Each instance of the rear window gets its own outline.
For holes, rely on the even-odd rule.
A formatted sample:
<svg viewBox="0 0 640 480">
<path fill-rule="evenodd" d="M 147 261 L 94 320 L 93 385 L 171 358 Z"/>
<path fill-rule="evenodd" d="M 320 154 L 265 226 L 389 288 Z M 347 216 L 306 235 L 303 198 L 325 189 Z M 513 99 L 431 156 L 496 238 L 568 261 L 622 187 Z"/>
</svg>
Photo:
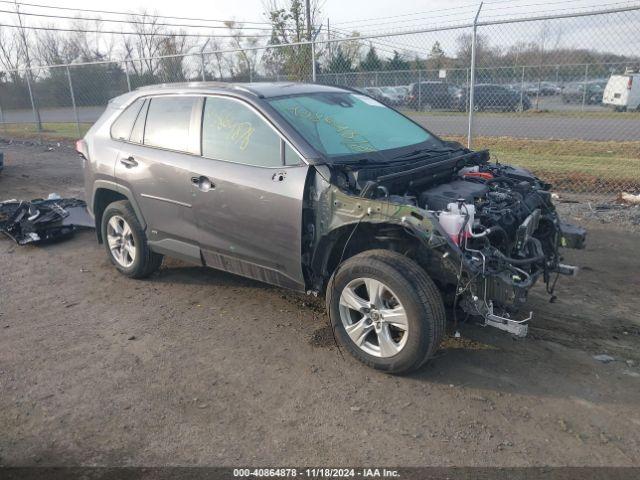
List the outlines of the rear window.
<svg viewBox="0 0 640 480">
<path fill-rule="evenodd" d="M 146 145 L 180 151 L 188 151 L 192 110 L 197 97 L 176 97 L 156 97 L 151 99 L 148 109 L 146 123 L 144 131 L 144 144 Z"/>
<path fill-rule="evenodd" d="M 113 123 L 111 129 L 111 135 L 113 139 L 128 141 L 130 137 L 133 125 L 141 109 L 144 99 L 138 99 L 129 106 L 124 111 Z"/>
</svg>

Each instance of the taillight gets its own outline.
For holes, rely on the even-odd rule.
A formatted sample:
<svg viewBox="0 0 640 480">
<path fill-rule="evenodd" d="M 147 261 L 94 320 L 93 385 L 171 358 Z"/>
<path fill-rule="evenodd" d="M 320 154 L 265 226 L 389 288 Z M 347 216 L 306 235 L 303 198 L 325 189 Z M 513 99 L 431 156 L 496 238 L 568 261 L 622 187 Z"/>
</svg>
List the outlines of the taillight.
<svg viewBox="0 0 640 480">
<path fill-rule="evenodd" d="M 627 85 L 627 89 L 630 90 L 632 89 L 633 78 L 631 75 L 628 79 Z"/>
<path fill-rule="evenodd" d="M 88 159 L 88 150 L 87 143 L 82 139 L 80 139 L 75 142 L 75 148 L 77 152 L 82 158 L 87 159 Z"/>
</svg>

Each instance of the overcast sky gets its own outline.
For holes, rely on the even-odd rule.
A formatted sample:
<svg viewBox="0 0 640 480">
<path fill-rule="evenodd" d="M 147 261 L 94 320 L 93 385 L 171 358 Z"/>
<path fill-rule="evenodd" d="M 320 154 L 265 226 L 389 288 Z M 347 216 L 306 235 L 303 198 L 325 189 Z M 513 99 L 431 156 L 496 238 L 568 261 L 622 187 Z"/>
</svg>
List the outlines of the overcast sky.
<svg viewBox="0 0 640 480">
<path fill-rule="evenodd" d="M 328 17 L 334 34 L 345 35 L 354 30 L 364 35 L 471 22 L 480 1 L 459 0 L 321 0 L 321 16 L 324 28 Z M 80 0 L 22 0 L 28 3 L 54 5 L 64 7 L 132 12 L 148 11 L 167 16 L 192 17 L 204 20 L 217 19 L 222 20 L 231 19 L 241 22 L 266 22 L 264 5 L 274 0 L 111 0 L 107 2 Z M 551 35 L 563 46 L 589 48 L 618 53 L 637 53 L 640 49 L 640 13 L 555 22 L 550 22 Z M 486 0 L 482 9 L 481 20 L 493 20 L 550 14 L 565 14 L 572 11 L 582 11 L 640 5 L 640 0 L 611 0 L 607 1 L 589 0 Z M 407 55 L 426 52 L 437 39 L 449 55 L 453 54 L 460 30 L 419 36 L 387 37 L 375 43 L 382 55 L 389 55 L 392 50 L 406 48 Z M 487 27 L 483 31 L 493 45 L 507 46 L 519 41 L 536 42 L 540 33 L 541 22 L 503 26 Z M 54 23 L 56 27 L 67 26 L 69 22 L 24 15 L 23 20 L 28 27 Z M 21 12 L 74 15 L 72 11 L 44 9 L 23 5 Z M 16 23 L 15 15 L 0 12 L 0 23 Z M 105 23 L 102 28 L 121 31 L 128 29 L 124 24 Z M 0 2 L 0 9 L 13 11 L 13 5 L 5 0 Z M 105 19 L 123 17 L 87 13 L 83 16 L 99 16 Z M 204 29 L 190 29 L 189 33 L 213 33 Z M 245 26 L 261 26 L 245 23 Z M 288 0 L 277 0 L 282 4 Z M 172 22 L 169 18 L 162 22 Z"/>
<path fill-rule="evenodd" d="M 473 0 L 320 0 L 322 7 L 322 17 L 330 19 L 331 23 L 344 29 L 356 29 L 360 31 L 401 28 L 466 21 L 472 19 L 480 2 Z M 112 0 L 105 2 L 78 0 L 24 0 L 30 3 L 56 5 L 62 7 L 124 11 L 139 11 L 144 9 L 164 15 L 201 18 L 206 19 L 234 19 L 240 21 L 265 21 L 264 13 L 265 3 L 269 3 L 273 0 Z M 503 18 L 507 16 L 520 16 L 549 13 L 565 13 L 571 10 L 580 10 L 640 4 L 640 0 L 610 0 L 606 1 L 590 0 L 488 0 L 484 2 L 482 18 Z M 42 12 L 43 10 L 25 6 L 21 10 Z M 12 9 L 11 2 L 3 2 L 3 9 Z M 39 23 L 34 17 L 30 17 L 30 23 Z M 2 14 L 3 19 L 14 18 L 6 14 Z M 71 12 L 60 12 L 67 15 Z M 281 4 L 287 0 L 279 0 Z"/>
</svg>

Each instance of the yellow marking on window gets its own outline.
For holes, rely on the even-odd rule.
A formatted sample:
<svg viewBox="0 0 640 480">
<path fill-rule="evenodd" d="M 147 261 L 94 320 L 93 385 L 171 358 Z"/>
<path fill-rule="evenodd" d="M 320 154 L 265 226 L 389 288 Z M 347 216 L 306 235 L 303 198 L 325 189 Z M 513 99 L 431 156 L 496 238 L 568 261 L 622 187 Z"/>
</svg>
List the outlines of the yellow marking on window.
<svg viewBox="0 0 640 480">
<path fill-rule="evenodd" d="M 299 118 L 303 118 L 315 123 L 319 123 L 322 121 L 333 128 L 340 137 L 348 141 L 343 141 L 342 144 L 352 151 L 359 153 L 373 152 L 377 150 L 371 143 L 358 132 L 347 125 L 339 124 L 332 116 L 326 116 L 320 112 L 313 112 L 305 107 L 293 106 L 288 109 L 290 113 Z M 358 136 L 364 139 L 360 141 L 355 140 Z"/>
</svg>

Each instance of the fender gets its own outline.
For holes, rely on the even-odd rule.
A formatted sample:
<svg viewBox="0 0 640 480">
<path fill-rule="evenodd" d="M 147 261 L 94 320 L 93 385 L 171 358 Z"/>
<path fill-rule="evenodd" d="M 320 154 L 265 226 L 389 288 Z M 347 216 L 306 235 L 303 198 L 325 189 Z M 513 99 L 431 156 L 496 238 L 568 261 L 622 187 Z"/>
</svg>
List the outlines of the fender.
<svg viewBox="0 0 640 480">
<path fill-rule="evenodd" d="M 91 207 L 89 213 L 95 218 L 94 210 L 95 200 L 95 192 L 100 189 L 110 190 L 124 195 L 131 204 L 142 227 L 146 232 L 147 226 L 146 222 L 133 193 L 130 189 L 113 181 L 101 179 L 94 182 L 91 201 L 89 204 Z"/>
</svg>

